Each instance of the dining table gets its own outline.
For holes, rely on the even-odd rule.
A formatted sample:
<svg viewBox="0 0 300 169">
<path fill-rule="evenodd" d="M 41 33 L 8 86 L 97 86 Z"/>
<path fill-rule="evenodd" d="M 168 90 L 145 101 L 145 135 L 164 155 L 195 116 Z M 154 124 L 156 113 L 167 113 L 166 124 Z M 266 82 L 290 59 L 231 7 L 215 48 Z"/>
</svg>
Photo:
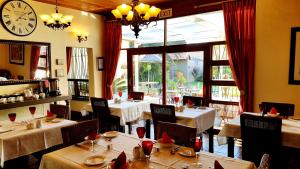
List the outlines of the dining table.
<svg viewBox="0 0 300 169">
<path fill-rule="evenodd" d="M 113 159 L 116 159 L 121 152 L 125 152 L 127 160 L 129 163 L 129 169 L 138 169 L 147 168 L 147 164 L 145 160 L 133 158 L 133 149 L 141 142 L 138 138 L 134 136 L 122 133 L 118 133 L 116 137 L 112 139 L 101 137 L 94 146 L 95 151 L 91 151 L 91 143 L 87 141 L 66 147 L 43 155 L 40 164 L 39 169 L 93 169 L 110 168 L 106 166 L 110 166 Z M 195 162 L 201 163 L 201 168 L 209 169 L 209 168 L 213 169 L 215 160 L 217 160 L 224 168 L 237 169 L 256 169 L 256 165 L 252 162 L 221 156 L 207 152 L 200 151 L 200 158 L 182 156 L 180 152 L 185 151 L 194 151 L 190 148 L 184 147 L 179 147 L 177 152 L 170 154 L 170 148 L 162 148 L 157 142 L 151 152 L 150 163 L 150 167 L 157 169 L 181 169 L 187 166 L 191 169 L 200 168 L 193 165 Z M 104 159 L 103 163 L 99 163 L 99 165 L 92 165 L 86 161 L 88 158 L 92 158 L 96 156 L 100 156 Z M 110 150 L 107 145 L 112 145 Z M 159 151 L 156 149 L 159 148 Z"/>
<path fill-rule="evenodd" d="M 209 135 L 209 152 L 213 152 L 213 129 L 216 113 L 215 109 L 214 108 L 206 107 L 193 107 L 191 108 L 185 107 L 183 111 L 176 111 L 175 113 L 176 119 L 176 123 L 196 128 L 197 129 L 197 133 L 201 133 L 205 131 L 207 131 Z M 146 120 L 146 137 L 150 139 L 151 122 L 150 122 L 152 118 L 151 116 L 151 112 L 147 111 L 146 110 L 143 114 L 143 119 Z"/>
<path fill-rule="evenodd" d="M 299 139 L 300 141 L 300 122 L 299 118 L 296 118 L 292 116 L 286 119 L 284 117 L 282 120 L 282 145 L 287 147 L 296 148 L 300 148 L 300 144 Z M 218 135 L 219 136 L 227 137 L 228 149 L 228 156 L 233 158 L 234 154 L 234 139 L 236 138 L 241 139 L 241 135 L 240 116 L 238 116 L 233 119 L 224 125 Z M 244 113 L 261 116 L 261 113 L 245 112 Z"/>
<path fill-rule="evenodd" d="M 147 100 L 121 100 L 121 102 L 120 103 L 116 102 L 113 100 L 108 100 L 108 106 L 110 110 L 112 115 L 120 117 L 120 124 L 121 126 L 125 126 L 126 123 L 129 122 L 137 120 L 141 118 L 144 111 L 150 111 L 150 102 Z M 91 103 L 89 103 L 83 107 L 81 111 L 82 114 L 88 114 L 85 112 L 93 112 L 92 106 Z"/>
<path fill-rule="evenodd" d="M 35 124 L 37 120 L 41 120 L 41 124 L 40 128 L 26 128 L 29 121 L 25 122 L 15 122 L 11 123 L 4 124 L 6 123 L 1 123 L 0 132 L 0 164 L 3 169 L 5 161 L 17 158 L 22 156 L 31 154 L 63 143 L 61 131 L 62 126 L 63 127 L 72 125 L 78 122 L 64 119 L 54 119 L 49 121 L 44 118 L 40 119 L 34 119 L 30 120 L 31 124 Z"/>
</svg>

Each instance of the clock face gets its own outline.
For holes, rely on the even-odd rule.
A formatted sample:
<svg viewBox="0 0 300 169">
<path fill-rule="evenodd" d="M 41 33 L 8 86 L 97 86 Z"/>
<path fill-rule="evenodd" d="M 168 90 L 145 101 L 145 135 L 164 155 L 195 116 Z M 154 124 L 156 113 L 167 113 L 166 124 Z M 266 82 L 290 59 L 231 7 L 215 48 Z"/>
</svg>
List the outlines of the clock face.
<svg viewBox="0 0 300 169">
<path fill-rule="evenodd" d="M 37 23 L 37 18 L 35 13 L 32 7 L 27 3 L 21 0 L 9 0 L 4 3 L 1 8 L 1 22 L 4 28 L 11 33 L 18 36 L 25 36 L 30 34 L 35 30 Z"/>
</svg>

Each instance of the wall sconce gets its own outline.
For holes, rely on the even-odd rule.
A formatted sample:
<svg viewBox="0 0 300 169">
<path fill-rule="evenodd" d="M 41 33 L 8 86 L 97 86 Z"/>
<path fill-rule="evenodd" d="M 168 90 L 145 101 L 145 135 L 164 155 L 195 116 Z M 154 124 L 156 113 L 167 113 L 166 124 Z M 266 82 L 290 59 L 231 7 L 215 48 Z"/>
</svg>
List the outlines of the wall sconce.
<svg viewBox="0 0 300 169">
<path fill-rule="evenodd" d="M 76 32 L 76 35 L 78 39 L 79 44 L 80 43 L 84 41 L 88 41 L 87 40 L 88 33 Z"/>
</svg>

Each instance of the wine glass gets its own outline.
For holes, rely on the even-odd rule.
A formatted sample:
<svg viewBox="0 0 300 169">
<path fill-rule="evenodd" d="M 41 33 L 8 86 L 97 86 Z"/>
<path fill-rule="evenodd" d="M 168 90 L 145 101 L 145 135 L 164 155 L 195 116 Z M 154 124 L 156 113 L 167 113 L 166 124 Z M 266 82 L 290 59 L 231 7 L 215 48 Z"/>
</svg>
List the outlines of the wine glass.
<svg viewBox="0 0 300 169">
<path fill-rule="evenodd" d="M 202 147 L 202 141 L 200 137 L 195 137 L 197 138 L 192 138 L 191 141 L 191 146 L 192 146 L 195 153 L 196 162 L 195 165 L 197 167 L 203 166 L 202 165 L 199 161 L 200 151 Z"/>
<path fill-rule="evenodd" d="M 137 134 L 140 140 L 140 142 L 142 142 L 142 138 L 143 139 L 146 132 L 146 131 L 145 127 L 137 127 L 136 132 L 137 130 Z"/>
<path fill-rule="evenodd" d="M 36 107 L 29 107 L 29 110 L 32 116 L 32 118 L 34 118 L 35 110 L 36 112 Z"/>
<path fill-rule="evenodd" d="M 16 118 L 16 113 L 9 113 L 8 116 L 10 120 L 12 123 L 13 125 Z"/>
<path fill-rule="evenodd" d="M 144 154 L 146 158 L 146 162 L 147 166 L 149 169 L 152 168 L 154 168 L 149 165 L 151 153 L 153 146 L 153 142 L 148 140 L 142 142 L 142 147 Z"/>
<path fill-rule="evenodd" d="M 176 104 L 176 108 L 178 106 L 179 98 L 180 97 L 176 96 L 175 95 L 174 100 Z"/>
<path fill-rule="evenodd" d="M 123 93 L 122 92 L 120 89 L 118 92 L 119 97 L 121 98 Z"/>
<path fill-rule="evenodd" d="M 91 150 L 94 154 L 95 150 L 94 147 L 94 143 L 97 137 L 97 132 L 94 130 L 93 130 L 89 132 L 88 135 L 88 140 L 90 140 L 92 145 L 92 148 Z"/>
</svg>

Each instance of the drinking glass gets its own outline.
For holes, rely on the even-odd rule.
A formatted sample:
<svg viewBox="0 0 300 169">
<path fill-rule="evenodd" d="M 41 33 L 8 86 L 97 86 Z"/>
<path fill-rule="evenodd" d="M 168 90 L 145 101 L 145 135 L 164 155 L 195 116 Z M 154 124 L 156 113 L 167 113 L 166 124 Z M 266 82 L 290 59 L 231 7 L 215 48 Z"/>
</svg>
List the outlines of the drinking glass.
<svg viewBox="0 0 300 169">
<path fill-rule="evenodd" d="M 146 131 L 145 127 L 137 127 L 136 132 L 137 130 L 137 134 L 140 140 L 140 143 L 144 137 L 144 136 L 146 132 Z"/>
<path fill-rule="evenodd" d="M 175 95 L 174 100 L 176 104 L 176 108 L 178 106 L 179 98 L 180 97 L 176 96 Z"/>
<path fill-rule="evenodd" d="M 122 93 L 121 89 L 119 92 L 118 90 L 118 94 L 121 99 L 123 93 Z"/>
<path fill-rule="evenodd" d="M 36 107 L 29 107 L 29 110 L 32 116 L 33 119 L 34 117 L 34 115 L 36 111 Z"/>
<path fill-rule="evenodd" d="M 150 166 L 150 159 L 151 153 L 153 146 L 153 142 L 148 140 L 147 141 L 143 141 L 142 143 L 142 147 L 144 154 L 146 158 L 146 160 L 147 168 L 151 169 L 154 168 Z"/>
<path fill-rule="evenodd" d="M 14 122 L 16 118 L 16 113 L 9 113 L 8 116 L 11 122 L 14 123 Z"/>
<path fill-rule="evenodd" d="M 195 137 L 197 138 L 192 138 L 191 140 L 191 144 L 195 153 L 196 163 L 194 165 L 197 167 L 203 166 L 202 165 L 199 161 L 200 151 L 202 147 L 202 141 L 200 137 Z"/>
<path fill-rule="evenodd" d="M 90 140 L 92 145 L 92 148 L 91 150 L 94 154 L 95 151 L 94 147 L 94 143 L 96 139 L 97 135 L 97 132 L 95 131 L 90 131 L 88 134 L 88 140 Z"/>
</svg>

